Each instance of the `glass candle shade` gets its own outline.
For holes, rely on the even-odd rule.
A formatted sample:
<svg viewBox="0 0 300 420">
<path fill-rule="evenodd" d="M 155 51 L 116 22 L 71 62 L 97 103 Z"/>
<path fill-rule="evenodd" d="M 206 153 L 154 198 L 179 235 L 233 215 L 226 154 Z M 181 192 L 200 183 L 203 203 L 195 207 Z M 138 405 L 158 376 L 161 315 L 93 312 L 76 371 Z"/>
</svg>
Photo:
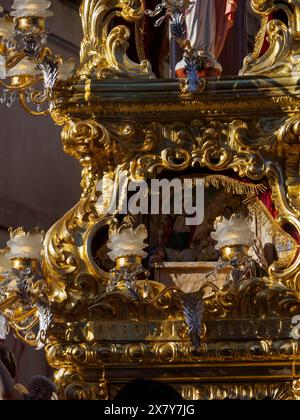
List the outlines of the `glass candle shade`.
<svg viewBox="0 0 300 420">
<path fill-rule="evenodd" d="M 210 234 L 212 238 L 217 241 L 216 248 L 217 250 L 221 250 L 225 248 L 234 248 L 238 247 L 241 249 L 249 249 L 253 244 L 254 238 L 254 234 L 252 230 L 252 218 L 245 218 L 239 214 L 233 214 L 229 221 L 226 217 L 220 217 L 216 219 L 214 227 L 215 231 Z"/>
<path fill-rule="evenodd" d="M 12 6 L 13 11 L 9 14 L 16 18 L 31 17 L 46 18 L 54 15 L 52 12 L 48 10 L 51 5 L 51 1 L 43 0 L 15 0 Z"/>
<path fill-rule="evenodd" d="M 29 58 L 25 57 L 24 59 L 20 61 L 17 65 L 7 71 L 7 77 L 15 78 L 18 81 L 14 84 L 22 84 L 23 81 L 26 82 L 28 78 L 31 79 L 38 77 L 41 73 L 36 69 L 36 65 Z"/>
<path fill-rule="evenodd" d="M 3 250 L 0 250 L 0 277 L 1 277 L 7 272 L 11 269 L 11 262 L 9 256 L 9 249 L 7 248 Z"/>
<path fill-rule="evenodd" d="M 58 69 L 59 71 L 58 76 L 58 80 L 65 81 L 66 81 L 71 77 L 72 77 L 75 66 L 75 60 L 71 58 L 66 62 L 62 63 L 58 65 Z"/>
<path fill-rule="evenodd" d="M 131 227 L 123 229 L 115 229 L 110 232 L 110 238 L 108 244 L 108 248 L 111 250 L 108 254 L 112 261 L 116 261 L 118 259 L 126 257 L 138 257 L 141 259 L 145 258 L 148 254 L 143 249 L 149 245 L 144 243 L 148 235 L 147 229 L 144 225 L 140 225 L 135 229 Z"/>
<path fill-rule="evenodd" d="M 24 229 L 21 228 L 11 232 L 10 240 L 6 243 L 10 250 L 9 256 L 11 260 L 20 259 L 38 260 L 40 257 L 43 241 L 43 233 L 36 229 L 26 233 Z"/>
</svg>

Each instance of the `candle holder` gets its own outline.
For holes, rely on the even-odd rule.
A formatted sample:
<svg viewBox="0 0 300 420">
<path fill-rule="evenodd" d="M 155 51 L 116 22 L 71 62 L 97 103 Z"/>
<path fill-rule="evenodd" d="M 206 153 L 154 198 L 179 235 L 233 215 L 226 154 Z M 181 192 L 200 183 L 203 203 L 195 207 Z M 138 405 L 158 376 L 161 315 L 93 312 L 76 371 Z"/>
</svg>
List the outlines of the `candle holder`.
<svg viewBox="0 0 300 420">
<path fill-rule="evenodd" d="M 10 249 L 10 258 L 13 260 L 19 260 L 17 259 L 26 260 L 37 260 L 39 259 L 42 248 L 44 233 L 37 228 L 33 229 L 27 232 L 22 227 L 15 230 L 10 229 L 10 239 L 7 243 L 7 245 Z"/>
<path fill-rule="evenodd" d="M 30 18 L 28 19 L 36 18 L 45 19 L 45 18 L 53 16 L 52 12 L 48 10 L 51 5 L 51 1 L 45 0 L 15 0 L 12 6 L 13 11 L 9 14 L 17 19 L 21 19 Z"/>
<path fill-rule="evenodd" d="M 24 270 L 28 269 L 32 271 L 37 271 L 38 269 L 39 263 L 37 259 L 33 259 L 27 258 L 17 257 L 19 258 L 12 258 L 11 261 L 11 265 L 13 269 L 18 270 Z"/>
<path fill-rule="evenodd" d="M 225 246 L 220 249 L 221 256 L 224 261 L 227 261 L 240 260 L 248 255 L 249 250 L 250 246 L 238 245 L 232 245 L 230 246 Z"/>
<path fill-rule="evenodd" d="M 143 249 L 149 245 L 144 243 L 148 235 L 147 228 L 143 225 L 139 225 L 135 230 L 134 225 L 134 220 L 131 216 L 126 216 L 120 227 L 116 221 L 110 230 L 108 248 L 112 250 L 108 254 L 111 260 L 115 262 L 115 268 L 111 272 L 111 278 L 107 287 L 107 291 L 110 292 L 116 290 L 128 290 L 136 292 L 136 282 L 139 275 L 146 272 L 142 265 L 142 259 L 148 255 Z"/>
<path fill-rule="evenodd" d="M 217 241 L 216 249 L 220 251 L 222 259 L 229 262 L 235 260 L 239 261 L 248 255 L 249 248 L 254 244 L 254 234 L 251 227 L 252 221 L 251 217 L 245 218 L 239 214 L 233 214 L 229 220 L 224 217 L 217 218 L 214 225 L 215 231 L 210 234 L 212 238 Z"/>
<path fill-rule="evenodd" d="M 46 19 L 54 14 L 49 9 L 52 2 L 45 0 L 14 0 L 12 7 L 12 11 L 0 18 L 0 83 L 3 87 L 3 93 L 0 99 L 0 103 L 5 103 L 10 108 L 17 99 L 26 111 L 35 116 L 45 115 L 53 110 L 53 91 L 56 86 L 61 86 L 61 82 L 66 82 L 73 74 L 75 60 L 71 59 L 65 61 L 59 56 L 53 54 L 47 46 Z"/>
<path fill-rule="evenodd" d="M 52 321 L 52 314 L 50 310 L 49 303 L 45 295 L 45 283 L 41 277 L 39 261 L 43 242 L 43 232 L 36 228 L 28 232 L 23 228 L 19 228 L 15 230 L 10 229 L 10 239 L 7 243 L 7 249 L 0 251 L 0 318 L 6 320 L 8 327 L 14 331 L 22 330 L 24 334 L 24 341 L 28 342 L 38 348 L 42 348 L 45 343 L 46 332 Z M 22 335 L 18 334 L 19 338 L 22 339 Z M 35 327 L 39 325 L 38 329 Z"/>
</svg>

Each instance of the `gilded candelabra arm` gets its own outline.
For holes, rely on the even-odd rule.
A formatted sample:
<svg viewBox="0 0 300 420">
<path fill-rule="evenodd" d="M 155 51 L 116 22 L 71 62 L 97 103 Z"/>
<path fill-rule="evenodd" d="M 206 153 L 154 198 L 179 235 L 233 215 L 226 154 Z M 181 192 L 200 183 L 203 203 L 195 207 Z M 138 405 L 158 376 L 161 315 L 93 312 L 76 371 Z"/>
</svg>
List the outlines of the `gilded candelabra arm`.
<svg viewBox="0 0 300 420">
<path fill-rule="evenodd" d="M 13 92 L 23 92 L 37 83 L 42 82 L 43 80 L 43 78 L 41 77 L 37 79 L 25 80 L 25 79 L 22 81 L 19 79 L 20 82 L 24 82 L 23 83 L 9 84 L 2 80 L 0 80 L 0 85 L 6 89 Z"/>
<path fill-rule="evenodd" d="M 300 5 L 298 0 L 284 0 L 280 2 L 272 0 L 252 0 L 251 5 L 255 13 L 261 17 L 262 21 L 262 26 L 257 37 L 253 53 L 247 56 L 245 59 L 243 67 L 240 73 L 242 75 L 265 75 L 271 77 L 292 75 L 300 72 L 298 61 L 299 49 L 299 27 Z M 268 43 L 269 45 L 267 49 L 264 53 L 262 47 Z"/>
<path fill-rule="evenodd" d="M 17 51 L 14 49 L 10 50 L 8 50 L 8 54 L 6 58 L 6 70 L 9 70 L 13 68 L 18 64 L 26 57 L 26 53 L 23 51 Z"/>
<path fill-rule="evenodd" d="M 154 78 L 150 63 L 146 60 L 142 60 L 141 63 L 134 63 L 127 55 L 128 43 L 130 36 L 130 31 L 126 25 L 117 25 L 116 27 L 114 23 L 117 18 L 121 18 L 128 22 L 136 22 L 143 17 L 144 9 L 144 5 L 143 0 L 126 1 L 112 0 L 84 0 L 81 6 L 80 12 L 82 20 L 83 32 L 84 36 L 81 46 L 81 64 L 77 71 L 77 75 L 81 78 L 87 78 L 94 75 L 98 78 Z"/>
<path fill-rule="evenodd" d="M 39 1 L 31 3 L 16 0 L 12 6 L 14 10 L 8 15 L 0 16 L 0 81 L 3 88 L 3 93 L 0 101 L 10 107 L 17 98 L 22 107 L 33 116 L 46 115 L 54 109 L 54 97 L 53 92 L 58 80 L 67 80 L 72 74 L 75 64 L 71 61 L 65 62 L 59 57 L 54 55 L 46 45 L 47 41 L 47 35 L 45 27 L 45 19 L 53 14 L 48 9 L 51 2 Z"/>
<path fill-rule="evenodd" d="M 18 95 L 18 100 L 20 104 L 25 110 L 27 112 L 34 116 L 41 116 L 49 114 L 50 109 L 41 110 L 44 104 L 48 105 L 48 95 L 46 95 L 42 89 L 38 89 L 33 87 L 43 86 L 44 81 L 43 77 L 31 78 L 24 78 L 20 77 L 13 80 L 11 84 L 7 84 L 4 80 L 0 80 L 0 85 L 4 88 L 4 92 L 2 94 L 1 102 L 6 102 L 8 106 L 11 106 L 14 99 Z M 36 106 L 36 110 L 31 107 Z"/>
<path fill-rule="evenodd" d="M 38 349 L 42 348 L 45 344 L 47 331 L 52 321 L 52 316 L 45 298 L 41 299 L 42 291 L 37 291 L 35 294 L 28 290 L 28 296 L 24 301 L 24 289 L 22 292 L 20 282 L 16 287 L 17 291 L 10 291 L 6 298 L 0 298 L 0 317 L 5 319 L 8 327 L 7 332 L 11 331 L 18 339 Z M 29 300 L 29 293 L 30 295 L 30 303 Z M 21 280 L 17 280 L 18 283 Z"/>
<path fill-rule="evenodd" d="M 10 330 L 22 341 L 39 349 L 43 347 L 46 341 L 47 331 L 52 322 L 52 314 L 47 297 L 45 287 L 45 281 L 41 278 L 41 274 L 39 264 L 39 258 L 42 246 L 43 237 L 43 233 L 36 229 L 26 233 L 22 227 L 14 231 L 11 230 L 11 236 L 6 248 L 0 255 L 1 276 L 0 287 L 0 324 L 7 326 L 7 328 L 0 328 L 1 337 L 5 339 L 5 333 Z"/>
<path fill-rule="evenodd" d="M 35 91 L 28 93 L 29 92 L 20 91 L 19 94 L 19 102 L 23 109 L 27 112 L 33 116 L 42 116 L 47 115 L 51 112 L 50 109 L 47 109 L 42 111 L 34 110 L 30 108 L 29 103 L 31 102 L 36 105 L 37 105 L 37 109 L 41 109 L 40 108 L 47 100 L 47 99 L 44 95 L 42 100 L 37 98 L 41 95 L 41 91 Z"/>
</svg>

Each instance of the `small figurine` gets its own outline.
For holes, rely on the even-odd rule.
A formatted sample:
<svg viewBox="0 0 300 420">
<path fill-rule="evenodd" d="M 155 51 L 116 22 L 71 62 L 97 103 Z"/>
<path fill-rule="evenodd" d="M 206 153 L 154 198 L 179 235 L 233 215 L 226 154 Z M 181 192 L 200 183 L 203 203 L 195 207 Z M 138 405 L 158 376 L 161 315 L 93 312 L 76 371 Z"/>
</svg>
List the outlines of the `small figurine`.
<svg viewBox="0 0 300 420">
<path fill-rule="evenodd" d="M 219 64 L 218 59 L 222 52 L 229 30 L 233 27 L 235 15 L 238 5 L 238 0 L 195 0 L 186 16 L 186 37 L 189 42 L 189 48 L 193 51 L 193 55 L 198 55 L 200 64 L 198 72 L 199 77 L 208 76 L 220 76 L 222 72 L 222 66 Z M 181 78 L 186 76 L 186 56 L 176 66 L 176 76 Z"/>
</svg>

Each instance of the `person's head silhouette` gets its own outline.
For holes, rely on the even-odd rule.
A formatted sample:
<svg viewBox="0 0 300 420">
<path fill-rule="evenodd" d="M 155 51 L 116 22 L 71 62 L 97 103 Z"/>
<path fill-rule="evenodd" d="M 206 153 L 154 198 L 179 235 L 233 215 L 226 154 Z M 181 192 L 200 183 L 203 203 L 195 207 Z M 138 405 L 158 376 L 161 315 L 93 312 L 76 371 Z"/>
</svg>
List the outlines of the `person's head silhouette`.
<svg viewBox="0 0 300 420">
<path fill-rule="evenodd" d="M 182 397 L 175 389 L 168 385 L 164 383 L 156 381 L 150 380 L 140 379 L 136 379 L 126 385 L 120 390 L 115 399 L 117 401 L 128 401 L 151 402 L 163 402 L 182 401 Z"/>
</svg>

